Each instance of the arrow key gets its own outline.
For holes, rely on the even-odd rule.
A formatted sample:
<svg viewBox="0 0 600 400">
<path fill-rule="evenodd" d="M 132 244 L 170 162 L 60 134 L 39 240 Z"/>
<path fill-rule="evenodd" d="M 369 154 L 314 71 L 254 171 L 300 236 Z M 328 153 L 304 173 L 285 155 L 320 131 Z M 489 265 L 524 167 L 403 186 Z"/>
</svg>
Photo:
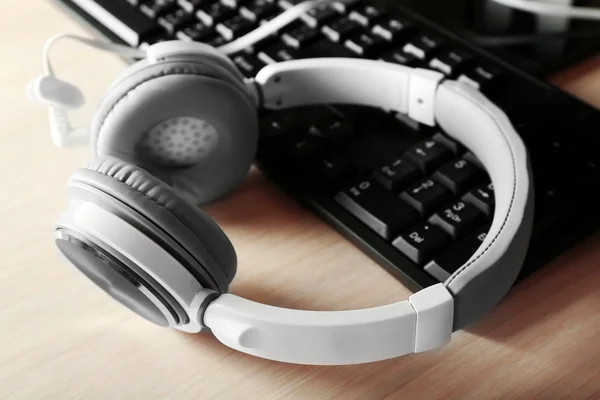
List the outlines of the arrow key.
<svg viewBox="0 0 600 400">
<path fill-rule="evenodd" d="M 470 203 L 476 207 L 488 216 L 492 216 L 494 209 L 494 195 L 493 184 L 488 181 L 488 182 L 481 184 L 477 186 L 472 190 L 463 196 L 463 198 L 466 202 Z"/>
</svg>

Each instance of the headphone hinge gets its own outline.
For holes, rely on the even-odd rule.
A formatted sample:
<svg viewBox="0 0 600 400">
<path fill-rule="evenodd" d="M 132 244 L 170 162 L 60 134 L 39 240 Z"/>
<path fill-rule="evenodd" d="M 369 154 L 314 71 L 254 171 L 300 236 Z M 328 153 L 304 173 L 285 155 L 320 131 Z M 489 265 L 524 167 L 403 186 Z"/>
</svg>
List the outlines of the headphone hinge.
<svg viewBox="0 0 600 400">
<path fill-rule="evenodd" d="M 431 126 L 435 125 L 435 102 L 437 89 L 440 83 L 444 80 L 445 76 L 441 73 L 430 70 L 416 68 L 410 72 L 408 91 L 408 116 L 414 120 L 426 125 Z"/>
</svg>

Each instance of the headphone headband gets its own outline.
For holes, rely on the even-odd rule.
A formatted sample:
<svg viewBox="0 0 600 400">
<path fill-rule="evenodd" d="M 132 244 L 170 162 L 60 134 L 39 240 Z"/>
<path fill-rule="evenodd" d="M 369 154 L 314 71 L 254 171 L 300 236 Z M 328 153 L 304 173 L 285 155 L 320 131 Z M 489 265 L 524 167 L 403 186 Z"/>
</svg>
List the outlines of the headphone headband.
<svg viewBox="0 0 600 400">
<path fill-rule="evenodd" d="M 299 106 L 319 104 L 350 104 L 374 107 L 405 114 L 411 118 L 430 126 L 434 124 L 434 104 L 437 87 L 444 78 L 443 74 L 431 70 L 412 68 L 395 64 L 363 59 L 343 58 L 318 58 L 310 59 L 294 60 L 266 66 L 257 73 L 255 81 L 261 94 L 262 106 L 274 110 Z"/>
</svg>

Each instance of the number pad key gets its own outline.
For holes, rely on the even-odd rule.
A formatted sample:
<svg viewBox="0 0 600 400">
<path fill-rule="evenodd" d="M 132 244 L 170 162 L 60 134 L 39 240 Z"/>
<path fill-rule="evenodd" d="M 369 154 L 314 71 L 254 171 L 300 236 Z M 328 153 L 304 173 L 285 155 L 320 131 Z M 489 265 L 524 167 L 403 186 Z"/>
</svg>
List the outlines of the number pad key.
<svg viewBox="0 0 600 400">
<path fill-rule="evenodd" d="M 428 261 L 438 253 L 449 240 L 448 236 L 435 225 L 427 224 L 421 224 L 407 231 L 398 237 L 392 242 L 393 246 L 399 250 L 416 264 L 421 265 Z"/>
<path fill-rule="evenodd" d="M 440 168 L 435 174 L 436 179 L 452 190 L 455 194 L 458 193 L 463 192 L 477 182 L 478 178 L 482 176 L 481 170 L 473 163 L 464 159 L 460 158 L 449 163 Z"/>
<path fill-rule="evenodd" d="M 377 183 L 371 180 L 366 180 L 342 192 L 338 193 L 335 197 L 335 201 L 374 231 L 379 235 L 385 239 L 392 239 L 401 231 L 418 219 L 418 214 L 412 209 Z"/>
<path fill-rule="evenodd" d="M 490 181 L 477 186 L 472 190 L 467 193 L 463 198 L 466 202 L 470 203 L 476 207 L 488 216 L 490 216 L 493 214 L 495 201 L 494 196 L 494 192 L 493 185 Z"/>
<path fill-rule="evenodd" d="M 389 191 L 396 192 L 403 189 L 407 185 L 420 177 L 420 171 L 414 165 L 401 158 L 396 158 L 395 160 L 379 168 L 374 175 L 377 180 Z"/>
<path fill-rule="evenodd" d="M 419 143 L 407 151 L 406 156 L 418 166 L 419 166 L 424 173 L 428 173 L 441 165 L 448 160 L 452 156 L 452 152 L 448 148 L 438 141 L 432 139 L 428 139 Z"/>
<path fill-rule="evenodd" d="M 440 255 L 434 257 L 434 259 L 425 266 L 425 270 L 441 282 L 443 282 L 452 275 L 456 271 L 469 260 L 469 259 L 481 245 L 485 239 L 490 228 L 490 224 L 486 224 L 473 232 L 466 237 L 442 252 Z"/>
<path fill-rule="evenodd" d="M 452 193 L 441 184 L 431 179 L 426 179 L 410 187 L 399 196 L 405 201 L 419 211 L 421 215 L 425 216 L 430 214 L 452 198 Z"/>
<path fill-rule="evenodd" d="M 484 215 L 476 208 L 472 205 L 461 200 L 460 200 L 450 205 L 450 206 L 439 211 L 430 218 L 429 222 L 440 227 L 455 239 L 462 236 L 481 224 L 486 221 Z"/>
</svg>

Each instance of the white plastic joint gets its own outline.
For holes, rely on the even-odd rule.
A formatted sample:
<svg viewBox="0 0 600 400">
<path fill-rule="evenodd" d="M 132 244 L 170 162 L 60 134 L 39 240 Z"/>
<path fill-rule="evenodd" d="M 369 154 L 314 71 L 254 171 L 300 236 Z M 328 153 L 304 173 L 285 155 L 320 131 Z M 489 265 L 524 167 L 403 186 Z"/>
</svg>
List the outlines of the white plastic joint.
<svg viewBox="0 0 600 400">
<path fill-rule="evenodd" d="M 439 84 L 444 78 L 443 74 L 435 71 L 417 68 L 411 71 L 410 75 L 408 91 L 408 116 L 414 120 L 426 125 L 431 126 L 435 125 L 435 101 L 437 88 Z"/>
<path fill-rule="evenodd" d="M 415 311 L 416 315 L 416 325 L 414 345 L 414 353 L 422 352 L 438 348 L 450 341 L 453 328 L 454 309 L 453 298 L 444 284 L 440 283 L 435 285 L 428 287 L 416 293 L 409 297 L 409 302 Z"/>
</svg>

